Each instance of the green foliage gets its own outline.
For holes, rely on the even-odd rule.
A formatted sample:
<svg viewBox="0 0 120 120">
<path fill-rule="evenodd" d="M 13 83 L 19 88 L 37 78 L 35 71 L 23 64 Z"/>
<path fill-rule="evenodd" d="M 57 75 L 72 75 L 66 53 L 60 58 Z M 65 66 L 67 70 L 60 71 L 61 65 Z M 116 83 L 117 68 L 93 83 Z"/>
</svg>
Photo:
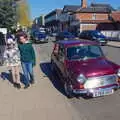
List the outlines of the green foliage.
<svg viewBox="0 0 120 120">
<path fill-rule="evenodd" d="M 28 1 L 22 3 L 21 1 L 21 4 L 18 5 L 18 21 L 21 26 L 28 26 L 26 27 L 30 26 L 30 17 L 29 10 L 29 6 L 27 2 Z"/>
<path fill-rule="evenodd" d="M 0 0 L 0 27 L 11 28 L 11 27 L 16 25 L 17 20 L 16 19 L 16 6 L 14 0 Z"/>
</svg>

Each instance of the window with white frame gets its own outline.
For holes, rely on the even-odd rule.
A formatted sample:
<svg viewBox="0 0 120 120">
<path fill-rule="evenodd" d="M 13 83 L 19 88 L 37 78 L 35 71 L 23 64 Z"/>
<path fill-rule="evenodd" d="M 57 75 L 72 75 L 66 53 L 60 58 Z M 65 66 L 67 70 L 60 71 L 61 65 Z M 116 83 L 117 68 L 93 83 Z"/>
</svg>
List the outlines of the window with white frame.
<svg viewBox="0 0 120 120">
<path fill-rule="evenodd" d="M 92 20 L 96 20 L 96 13 L 93 13 L 92 16 Z"/>
</svg>

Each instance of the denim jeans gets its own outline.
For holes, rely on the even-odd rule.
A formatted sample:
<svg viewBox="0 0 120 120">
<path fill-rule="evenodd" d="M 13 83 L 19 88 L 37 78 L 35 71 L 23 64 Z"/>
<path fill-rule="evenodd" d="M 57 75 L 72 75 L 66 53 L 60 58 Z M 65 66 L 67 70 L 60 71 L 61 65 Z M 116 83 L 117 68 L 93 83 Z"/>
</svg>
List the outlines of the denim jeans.
<svg viewBox="0 0 120 120">
<path fill-rule="evenodd" d="M 24 84 L 27 85 L 33 80 L 34 80 L 33 71 L 33 66 L 32 62 L 22 62 L 22 66 L 23 72 L 25 77 Z"/>
</svg>

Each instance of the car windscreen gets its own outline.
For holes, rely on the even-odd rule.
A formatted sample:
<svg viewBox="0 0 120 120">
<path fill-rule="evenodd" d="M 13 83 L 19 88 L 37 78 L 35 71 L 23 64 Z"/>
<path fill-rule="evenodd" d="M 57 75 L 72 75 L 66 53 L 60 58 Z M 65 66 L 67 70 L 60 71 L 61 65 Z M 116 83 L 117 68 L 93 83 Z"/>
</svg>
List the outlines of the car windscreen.
<svg viewBox="0 0 120 120">
<path fill-rule="evenodd" d="M 92 59 L 100 57 L 104 56 L 103 55 L 103 53 L 100 47 L 96 45 L 87 45 L 83 46 L 78 46 L 68 47 L 67 50 L 67 59 L 70 60 L 83 60 Z"/>
<path fill-rule="evenodd" d="M 100 36 L 104 37 L 102 36 L 104 36 L 101 32 L 97 31 L 92 32 L 93 35 L 97 37 Z"/>
</svg>

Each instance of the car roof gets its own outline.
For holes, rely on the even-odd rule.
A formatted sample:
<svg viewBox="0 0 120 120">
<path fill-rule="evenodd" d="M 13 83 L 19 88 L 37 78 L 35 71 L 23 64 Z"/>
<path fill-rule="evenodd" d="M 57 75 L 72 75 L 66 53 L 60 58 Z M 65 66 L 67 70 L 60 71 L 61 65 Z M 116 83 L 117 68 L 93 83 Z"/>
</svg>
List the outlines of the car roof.
<svg viewBox="0 0 120 120">
<path fill-rule="evenodd" d="M 77 40 L 73 39 L 75 40 L 63 40 L 56 42 L 59 44 L 61 44 L 65 46 L 66 47 L 77 45 L 98 45 L 98 43 L 96 42 L 91 41 L 87 40 L 80 40 L 82 39 Z"/>
</svg>

